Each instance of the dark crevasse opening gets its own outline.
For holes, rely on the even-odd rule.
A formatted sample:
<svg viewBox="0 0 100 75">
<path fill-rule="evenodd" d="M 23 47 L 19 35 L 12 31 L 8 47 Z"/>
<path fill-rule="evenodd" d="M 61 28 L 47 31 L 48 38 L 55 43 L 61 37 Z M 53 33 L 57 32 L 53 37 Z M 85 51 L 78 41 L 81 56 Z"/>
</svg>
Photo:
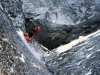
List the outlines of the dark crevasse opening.
<svg viewBox="0 0 100 75">
<path fill-rule="evenodd" d="M 23 11 L 25 18 L 25 24 L 26 30 L 29 29 L 33 28 L 40 25 L 41 29 L 36 36 L 33 36 L 38 42 L 46 47 L 50 50 L 54 49 L 63 44 L 66 44 L 70 42 L 75 39 L 76 39 L 80 36 L 88 35 L 89 34 L 95 31 L 100 28 L 100 20 L 99 15 L 100 17 L 99 10 L 100 8 L 98 2 L 94 0 L 90 1 L 85 1 L 87 0 L 81 1 L 72 1 L 68 0 L 60 1 L 59 0 L 53 1 L 55 0 L 48 1 L 50 0 L 34 1 L 31 0 L 27 1 L 23 1 Z"/>
<path fill-rule="evenodd" d="M 72 26 L 66 25 L 62 25 L 58 27 L 51 29 L 53 28 L 46 27 L 46 21 L 42 22 L 40 21 L 42 20 L 31 21 L 31 19 L 26 19 L 25 22 L 25 26 L 26 30 L 29 30 L 34 28 L 38 26 L 40 26 L 41 30 L 37 32 L 39 33 L 35 36 L 32 37 L 39 42 L 41 44 L 50 50 L 51 50 L 60 46 L 61 45 L 70 43 L 71 41 L 79 38 L 79 36 L 85 36 L 94 32 L 100 28 L 100 23 L 95 21 L 96 22 L 90 23 L 92 24 L 80 25 L 70 25 Z"/>
</svg>

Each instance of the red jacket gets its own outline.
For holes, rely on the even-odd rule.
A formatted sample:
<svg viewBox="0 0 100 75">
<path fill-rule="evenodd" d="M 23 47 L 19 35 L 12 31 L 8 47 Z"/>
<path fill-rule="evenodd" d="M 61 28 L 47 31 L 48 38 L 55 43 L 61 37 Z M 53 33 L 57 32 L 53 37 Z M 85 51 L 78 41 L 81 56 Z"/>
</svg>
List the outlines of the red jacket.
<svg viewBox="0 0 100 75">
<path fill-rule="evenodd" d="M 29 38 L 37 34 L 40 29 L 39 25 L 38 27 L 36 27 L 32 29 L 27 31 L 24 35 L 26 38 L 28 35 Z"/>
<path fill-rule="evenodd" d="M 25 37 L 30 35 L 26 32 L 24 35 Z"/>
<path fill-rule="evenodd" d="M 29 34 L 26 32 L 24 35 L 27 42 L 30 42 Z"/>
<path fill-rule="evenodd" d="M 37 27 L 33 29 L 33 35 L 36 35 L 38 32 L 38 28 Z"/>
<path fill-rule="evenodd" d="M 28 37 L 25 38 L 27 42 L 30 42 L 30 38 Z"/>
</svg>

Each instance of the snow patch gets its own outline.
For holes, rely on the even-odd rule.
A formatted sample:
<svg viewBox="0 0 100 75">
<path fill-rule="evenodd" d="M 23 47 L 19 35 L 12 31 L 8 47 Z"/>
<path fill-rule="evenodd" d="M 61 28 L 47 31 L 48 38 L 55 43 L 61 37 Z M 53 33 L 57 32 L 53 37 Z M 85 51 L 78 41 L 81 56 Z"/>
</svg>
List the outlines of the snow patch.
<svg viewBox="0 0 100 75">
<path fill-rule="evenodd" d="M 1 40 L 8 42 L 9 42 L 9 38 L 4 38 Z"/>
<path fill-rule="evenodd" d="M 0 3 L 0 8 L 3 9 L 1 5 Z"/>
<path fill-rule="evenodd" d="M 18 33 L 18 34 L 21 38 L 24 43 L 28 49 L 39 61 L 40 62 L 44 62 L 42 61 L 41 60 L 40 56 L 35 50 L 35 48 L 31 47 L 27 42 L 24 37 L 23 32 L 20 30 L 16 32 Z"/>
<path fill-rule="evenodd" d="M 13 67 L 11 67 L 10 70 L 11 73 L 15 72 L 14 71 Z"/>
<path fill-rule="evenodd" d="M 75 64 L 79 65 L 85 60 L 83 60 L 77 63 Z"/>
<path fill-rule="evenodd" d="M 92 50 L 95 46 L 94 46 L 90 48 L 89 47 L 88 51 Z"/>
<path fill-rule="evenodd" d="M 43 68 L 41 66 L 36 64 L 37 63 L 33 63 L 31 62 L 34 68 L 35 67 L 41 69 Z"/>
<path fill-rule="evenodd" d="M 94 35 L 96 36 L 95 37 L 100 35 L 100 30 L 98 30 L 98 31 L 86 36 L 80 36 L 79 39 L 77 39 L 69 43 L 70 44 L 63 45 L 57 48 L 56 51 L 58 54 L 66 51 L 70 49 L 77 44 L 83 41 L 88 40 L 88 38 Z M 96 34 L 97 35 L 95 35 L 95 34 Z"/>
<path fill-rule="evenodd" d="M 25 58 L 23 54 L 20 55 L 22 56 L 18 58 L 21 60 L 23 61 L 21 62 L 25 62 L 24 58 L 25 60 Z"/>
<path fill-rule="evenodd" d="M 78 40 L 75 40 L 70 43 L 65 45 L 63 45 L 57 48 L 56 52 L 60 53 L 65 51 L 73 47 L 73 45 L 77 44 L 78 42 Z"/>
<path fill-rule="evenodd" d="M 91 71 L 92 69 L 87 73 L 84 75 L 91 75 L 92 74 Z"/>
<path fill-rule="evenodd" d="M 84 13 L 85 13 L 87 9 L 85 7 L 81 7 L 81 9 L 83 12 Z"/>
</svg>

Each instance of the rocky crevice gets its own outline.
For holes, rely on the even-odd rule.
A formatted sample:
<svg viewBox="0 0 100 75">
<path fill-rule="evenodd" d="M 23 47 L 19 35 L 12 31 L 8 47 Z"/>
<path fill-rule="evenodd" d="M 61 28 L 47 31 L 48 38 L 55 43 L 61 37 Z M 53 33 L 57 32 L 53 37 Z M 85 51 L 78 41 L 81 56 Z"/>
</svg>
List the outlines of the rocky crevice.
<svg viewBox="0 0 100 75">
<path fill-rule="evenodd" d="M 52 74 L 55 75 L 83 75 L 88 74 L 99 75 L 100 60 L 100 48 L 99 46 L 100 42 L 99 36 L 100 38 L 100 31 L 98 31 L 93 35 L 91 36 L 85 41 L 80 42 L 74 46 L 70 49 L 66 51 L 59 54 L 55 51 L 57 50 L 55 49 L 50 53 L 48 57 L 45 57 L 46 66 L 37 59 L 36 56 L 31 53 L 16 31 L 20 30 L 19 29 L 19 28 L 24 31 L 26 30 L 19 24 L 23 25 L 24 24 L 24 20 L 22 12 L 22 10 L 18 5 L 19 3 L 21 7 L 20 0 L 12 0 L 14 1 L 6 0 L 0 0 L 0 4 L 3 6 L 0 6 L 0 31 L 0 74 L 7 75 L 52 75 Z M 26 28 L 30 29 L 36 26 L 40 26 L 41 28 L 41 30 L 37 36 L 35 36 L 33 37 L 41 43 L 45 43 L 43 44 L 50 49 L 57 47 L 62 44 L 68 43 L 74 39 L 78 38 L 81 35 L 87 35 L 94 31 L 98 30 L 100 25 L 98 15 L 99 17 L 99 9 L 98 5 L 99 1 L 89 0 L 90 1 L 82 0 L 84 6 L 87 7 L 90 5 L 90 8 L 93 4 L 95 8 L 87 9 L 88 12 L 90 12 L 85 16 L 84 17 L 80 16 L 82 17 L 81 22 L 82 23 L 72 25 L 64 24 L 58 24 L 52 23 L 52 17 L 50 17 L 54 11 L 54 9 L 44 9 L 49 11 L 48 17 L 46 14 L 46 18 L 42 18 L 41 20 L 40 14 L 33 13 L 29 15 L 24 12 L 24 14 L 26 21 Z M 71 20 L 74 20 L 73 23 L 76 23 L 77 19 L 79 19 L 81 18 L 77 15 L 80 15 L 80 11 L 78 14 L 78 10 L 75 9 L 81 7 L 79 6 L 81 5 L 77 6 L 77 2 L 80 4 L 82 3 L 80 3 L 81 1 L 76 0 L 75 4 L 74 6 L 72 2 L 71 6 L 73 5 L 73 6 L 77 8 L 74 8 L 76 11 L 71 11 L 72 9 L 70 8 L 68 9 L 67 16 L 69 16 L 73 18 L 69 20 L 72 22 Z M 53 3 L 57 4 L 54 6 L 62 7 L 60 6 L 64 6 L 59 3 L 64 3 L 57 0 L 58 1 Z M 93 15 L 92 9 L 96 14 L 91 17 L 89 13 L 90 13 L 91 11 Z M 34 43 L 34 48 L 39 50 L 39 47 L 36 46 L 39 44 L 35 45 Z M 84 19 L 88 19 L 86 18 L 92 18 L 84 22 L 82 22 L 83 21 L 82 19 Z M 35 2 L 38 6 L 39 7 L 37 0 L 33 0 L 37 2 Z M 42 0 L 44 1 L 48 3 L 48 2 L 48 0 Z M 18 15 L 20 15 L 21 16 L 19 20 Z M 88 4 L 85 6 L 84 3 L 84 2 Z M 48 8 L 50 6 L 47 4 Z M 65 12 L 67 11 L 64 11 L 65 15 L 66 14 Z M 52 3 L 51 0 L 50 3 L 51 4 Z M 63 2 L 67 2 L 66 0 Z M 12 7 L 12 5 L 14 6 L 16 7 Z M 21 18 L 21 22 L 20 24 L 20 20 Z M 42 5 L 45 6 L 45 5 L 46 4 Z M 62 9 L 65 10 L 65 8 Z M 26 17 L 27 15 L 28 17 L 28 18 Z M 67 0 L 69 1 L 71 0 Z M 75 16 L 76 14 L 76 18 Z M 31 19 L 30 17 L 31 15 Z"/>
<path fill-rule="evenodd" d="M 32 54 L 29 50 L 26 45 L 16 31 L 21 30 L 15 27 L 11 18 L 2 6 L 0 6 L 0 27 L 1 25 L 0 30 L 0 32 L 4 32 L 2 33 L 0 33 L 0 37 L 1 35 L 0 40 L 1 44 L 0 55 L 1 59 L 0 57 L 0 71 L 1 75 L 3 74 L 4 75 L 11 75 L 13 74 L 18 75 L 16 74 L 21 75 L 42 75 L 40 74 L 47 75 L 52 75 L 45 66 L 45 64 L 43 64 L 37 59 L 35 55 Z M 5 37 L 1 36 L 3 35 L 7 36 Z"/>
<path fill-rule="evenodd" d="M 61 45 L 63 44 L 67 44 L 73 40 L 78 39 L 80 35 L 81 36 L 85 36 L 94 32 L 98 30 L 99 28 L 100 30 L 100 23 L 99 22 L 95 22 L 90 24 L 84 25 L 61 25 L 63 26 L 58 25 L 58 27 L 54 28 L 50 28 L 48 24 L 47 26 L 47 23 L 39 21 L 38 19 L 37 21 L 31 22 L 32 21 L 27 22 L 26 20 L 26 29 L 29 29 L 30 31 L 30 29 L 35 27 L 36 26 L 40 26 L 41 28 L 42 29 L 38 32 L 37 36 L 34 36 L 34 38 L 46 47 L 51 50 L 52 49 L 56 48 Z M 39 38 L 40 37 L 42 38 Z"/>
<path fill-rule="evenodd" d="M 49 69 L 54 72 L 54 75 L 74 75 L 72 74 L 77 75 L 83 75 L 87 74 L 88 75 L 88 74 L 92 75 L 93 74 L 98 75 L 100 74 L 99 70 L 100 71 L 99 69 L 100 65 L 99 66 L 100 60 L 99 61 L 100 57 L 99 56 L 100 52 L 99 47 L 100 41 L 99 43 L 100 37 L 99 39 L 100 35 L 100 30 L 97 31 L 91 35 L 85 40 L 81 41 L 74 46 L 68 50 L 64 51 L 59 54 L 59 50 L 57 53 L 57 49 L 54 49 L 52 53 L 51 51 L 50 57 L 49 55 L 46 59 L 46 63 Z"/>
<path fill-rule="evenodd" d="M 46 47 L 51 50 L 55 48 L 56 48 L 61 45 L 66 44 L 78 38 L 80 37 L 78 36 L 84 36 L 90 34 L 95 31 L 99 29 L 100 27 L 100 18 L 98 16 L 100 15 L 99 12 L 100 7 L 99 6 L 99 2 L 94 0 L 88 1 L 84 0 L 78 1 L 79 0 L 72 1 L 74 0 L 55 1 L 51 0 L 51 1 L 35 1 L 36 2 L 29 0 L 28 2 L 24 2 L 23 5 L 23 11 L 26 21 L 25 19 L 25 23 L 26 29 L 30 29 L 35 27 L 36 26 L 40 26 L 41 28 L 41 29 L 36 37 L 35 35 L 34 38 Z M 41 4 L 42 2 L 44 3 L 42 7 Z M 50 4 L 47 3 L 50 2 Z"/>
</svg>

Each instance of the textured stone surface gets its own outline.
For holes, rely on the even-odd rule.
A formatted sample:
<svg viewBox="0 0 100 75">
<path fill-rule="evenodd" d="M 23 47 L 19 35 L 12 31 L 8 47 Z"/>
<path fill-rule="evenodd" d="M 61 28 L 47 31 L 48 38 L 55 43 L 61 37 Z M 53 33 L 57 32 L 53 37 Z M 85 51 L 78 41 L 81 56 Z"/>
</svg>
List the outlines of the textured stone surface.
<svg viewBox="0 0 100 75">
<path fill-rule="evenodd" d="M 0 0 L 0 2 L 3 8 L 7 13 L 13 22 L 13 26 L 16 28 L 20 28 L 21 30 L 25 32 L 25 23 L 23 14 L 22 9 L 22 3 L 24 3 L 20 0 Z"/>
<path fill-rule="evenodd" d="M 21 0 L 24 1 L 23 6 L 23 10 L 26 20 L 26 29 L 28 29 L 32 28 L 36 26 L 40 26 L 41 28 L 41 30 L 37 36 L 35 36 L 38 41 L 46 47 L 50 49 L 57 47 L 62 44 L 68 43 L 73 40 L 77 38 L 81 35 L 86 35 L 94 31 L 99 28 L 100 14 L 100 10 L 99 4 L 100 4 L 99 0 L 67 0 L 62 0 L 64 1 L 58 0 L 26 0 L 27 1 Z M 46 40 L 48 41 L 45 41 Z"/>
<path fill-rule="evenodd" d="M 99 46 L 100 42 L 99 36 L 100 38 L 100 31 L 98 31 L 91 36 L 85 41 L 79 40 L 83 42 L 80 42 L 74 46 L 71 47 L 73 48 L 68 49 L 64 48 L 68 51 L 64 51 L 61 53 L 57 53 L 56 49 L 53 50 L 47 58 L 45 57 L 46 66 L 37 59 L 35 55 L 32 54 L 29 50 L 29 49 L 19 36 L 16 31 L 24 24 L 24 20 L 21 8 L 20 0 L 0 0 L 0 49 L 0 75 L 52 75 L 53 72 L 53 75 L 100 75 L 100 48 Z M 33 1 L 34 5 L 31 5 L 36 8 L 35 9 L 35 13 L 33 13 L 34 10 L 29 10 L 31 6 L 30 6 L 28 10 L 24 11 L 25 18 L 26 22 L 26 26 L 31 25 L 29 26 L 34 27 L 39 25 L 41 26 L 41 30 L 38 35 L 33 38 L 40 38 L 41 36 L 41 39 L 36 39 L 42 42 L 44 42 L 47 47 L 53 48 L 58 46 L 63 43 L 70 42 L 70 40 L 77 38 L 79 36 L 84 34 L 84 35 L 94 31 L 95 30 L 100 28 L 100 25 L 98 21 L 99 19 L 99 5 L 100 1 L 98 0 L 87 0 L 89 1 L 83 0 L 79 0 L 81 1 L 75 0 L 71 0 L 72 2 L 66 0 L 64 1 L 59 0 L 55 0 L 55 2 L 52 0 L 30 0 Z M 91 7 L 91 10 L 88 10 L 82 14 L 78 10 L 80 9 L 81 2 L 83 2 L 83 5 L 86 8 L 92 5 L 91 2 L 95 6 L 95 10 L 94 7 Z M 45 55 L 45 53 L 42 54 L 42 52 L 38 43 L 35 43 L 34 46 L 35 50 L 41 54 L 39 55 Z M 76 5 L 73 7 L 77 11 L 73 12 L 72 8 L 68 8 L 68 13 L 63 7 L 69 7 L 71 3 L 73 5 L 74 2 L 75 4 Z M 63 14 L 63 10 L 65 13 L 70 18 L 69 19 L 66 24 L 66 18 L 60 15 Z M 78 22 L 76 25 L 77 21 L 81 18 L 82 21 Z M 58 22 L 59 18 L 61 18 L 61 22 Z M 58 14 L 60 17 L 57 17 L 57 13 L 60 13 Z M 84 13 L 88 14 L 84 17 Z M 67 6 L 65 5 L 68 3 L 70 4 Z M 75 12 L 76 13 L 78 14 L 74 16 Z M 45 8 L 39 8 L 41 7 L 39 6 L 41 6 Z M 81 9 L 83 10 L 84 8 L 83 6 Z M 56 8 L 60 8 L 57 11 Z M 56 22 L 55 18 L 56 20 L 57 18 L 58 21 Z M 21 28 L 23 28 L 22 30 L 24 31 L 24 27 Z M 85 1 L 86 7 L 84 4 Z M 75 26 L 72 25 L 75 23 Z M 21 23 L 19 23 L 20 21 L 21 19 Z M 48 7 L 49 8 L 46 8 L 44 7 Z M 41 11 L 45 10 L 44 11 L 44 12 Z M 88 16 L 89 20 L 87 18 Z M 86 21 L 83 20 L 86 19 Z"/>
<path fill-rule="evenodd" d="M 75 25 L 78 24 L 90 24 L 95 22 L 99 22 L 100 18 L 99 17 L 100 14 L 98 13 L 100 12 L 99 9 L 100 9 L 99 4 L 99 0 L 87 0 L 89 1 L 83 0 L 79 0 L 81 1 L 75 0 L 62 0 L 64 1 L 57 0 L 53 1 L 55 0 L 36 0 L 32 1 L 34 0 L 30 0 L 27 2 L 23 1 L 25 2 L 23 5 L 23 10 L 25 14 L 26 18 L 33 18 L 33 20 L 40 19 L 44 19 L 51 23 L 51 26 L 53 26 L 52 23 L 54 23 L 57 27 L 57 24 Z M 42 5 L 40 4 L 45 3 Z"/>
<path fill-rule="evenodd" d="M 26 45 L 19 36 L 16 31 L 16 29 L 13 25 L 12 21 L 8 15 L 4 10 L 5 9 L 1 9 L 3 7 L 0 7 L 0 71 L 0 75 L 42 75 L 40 74 L 45 75 L 51 75 L 51 74 L 48 70 L 43 63 L 42 63 L 31 53 Z"/>
<path fill-rule="evenodd" d="M 58 52 L 56 48 L 50 55 L 50 56 L 47 57 L 49 58 L 46 58 L 47 65 L 49 69 L 53 72 L 54 72 L 54 75 L 99 75 L 100 73 L 100 45 L 99 47 L 100 41 L 100 30 L 98 30 L 98 31 L 91 35 L 85 40 L 80 39 L 81 42 L 78 43 L 74 46 L 73 44 L 72 48 L 71 48 L 67 50 L 67 47 L 70 47 L 66 45 L 65 52 L 64 50 L 63 52 L 61 48 L 60 52 L 61 50 L 60 54 L 58 49 Z M 77 42 L 72 42 L 75 43 Z"/>
</svg>

